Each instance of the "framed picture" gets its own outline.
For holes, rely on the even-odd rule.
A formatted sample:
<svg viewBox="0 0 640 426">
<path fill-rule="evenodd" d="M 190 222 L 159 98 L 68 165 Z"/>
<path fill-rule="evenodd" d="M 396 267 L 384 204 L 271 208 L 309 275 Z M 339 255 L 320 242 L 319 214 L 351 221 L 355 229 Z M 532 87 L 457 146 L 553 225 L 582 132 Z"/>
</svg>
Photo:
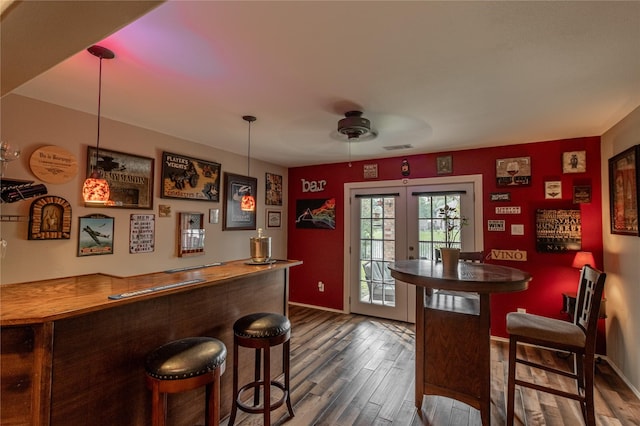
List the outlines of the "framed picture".
<svg viewBox="0 0 640 426">
<path fill-rule="evenodd" d="M 78 249 L 78 256 L 81 257 L 95 255 L 100 255 L 113 254 L 113 246 L 114 218 L 99 214 L 84 216 L 79 218 Z"/>
<path fill-rule="evenodd" d="M 229 173 L 224 173 L 224 181 L 225 195 L 223 201 L 223 211 L 224 215 L 223 226 L 223 230 L 256 230 L 256 213 L 255 198 L 257 198 L 257 179 L 250 177 Z M 241 209 L 241 202 L 244 195 L 250 195 L 254 197 L 254 203 L 253 210 L 247 211 Z"/>
<path fill-rule="evenodd" d="M 105 207 L 109 207 L 149 209 L 153 209 L 153 193 L 154 159 L 110 150 L 100 149 L 97 161 L 97 168 L 102 170 L 104 179 L 110 184 L 110 200 Z M 87 177 L 96 166 L 96 147 L 88 146 Z"/>
<path fill-rule="evenodd" d="M 267 228 L 280 228 L 281 226 L 281 211 L 267 210 L 266 213 L 266 220 Z"/>
<path fill-rule="evenodd" d="M 296 205 L 296 228 L 325 229 L 335 229 L 335 198 L 326 199 L 309 199 L 297 200 Z"/>
<path fill-rule="evenodd" d="M 591 185 L 577 185 L 573 187 L 573 204 L 591 203 Z"/>
<path fill-rule="evenodd" d="M 610 202 L 611 234 L 633 235 L 638 236 L 638 204 L 639 190 L 638 186 L 639 176 L 639 167 L 640 145 L 636 145 L 609 159 L 609 182 Z"/>
<path fill-rule="evenodd" d="M 561 181 L 545 181 L 545 199 L 562 199 L 562 185 Z"/>
<path fill-rule="evenodd" d="M 266 183 L 265 204 L 275 206 L 282 206 L 282 202 L 283 180 L 282 176 L 266 172 Z"/>
<path fill-rule="evenodd" d="M 562 156 L 562 163 L 563 173 L 582 173 L 586 172 L 586 151 L 574 151 L 570 152 L 564 152 Z"/>
<path fill-rule="evenodd" d="M 531 184 L 531 162 L 530 157 L 519 157 L 515 158 L 496 159 L 496 183 L 498 187 L 513 186 L 525 186 Z"/>
<path fill-rule="evenodd" d="M 199 255 L 203 255 L 205 252 L 205 243 L 204 214 L 195 212 L 180 212 L 178 220 L 178 256 L 183 257 Z"/>
<path fill-rule="evenodd" d="M 165 152 L 162 153 L 162 173 L 161 198 L 169 198 L 186 199 L 200 201 L 219 202 L 220 186 L 220 174 L 221 166 L 219 163 L 187 157 L 182 155 Z"/>
<path fill-rule="evenodd" d="M 437 167 L 436 168 L 437 174 L 451 174 L 453 170 L 452 169 L 452 155 L 444 155 L 446 156 L 441 156 L 437 157 L 436 162 Z"/>
<path fill-rule="evenodd" d="M 554 252 L 577 251 L 581 250 L 581 210 L 575 210 L 559 209 L 557 210 L 538 209 L 536 212 L 536 250 L 539 252 Z"/>
<path fill-rule="evenodd" d="M 72 212 L 70 203 L 66 200 L 60 197 L 47 195 L 39 198 L 33 201 L 30 207 L 28 240 L 35 240 L 64 239 L 70 239 L 71 229 L 71 220 Z"/>
</svg>

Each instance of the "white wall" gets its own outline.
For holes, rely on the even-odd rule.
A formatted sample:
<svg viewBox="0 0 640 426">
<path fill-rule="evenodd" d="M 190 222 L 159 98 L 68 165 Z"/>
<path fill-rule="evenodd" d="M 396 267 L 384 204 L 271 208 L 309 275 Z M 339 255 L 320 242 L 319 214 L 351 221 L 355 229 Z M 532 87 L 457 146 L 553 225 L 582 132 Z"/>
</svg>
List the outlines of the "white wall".
<svg viewBox="0 0 640 426">
<path fill-rule="evenodd" d="M 606 332 L 607 340 L 607 355 L 610 361 L 635 389 L 637 395 L 640 387 L 640 237 L 610 234 L 609 194 L 608 183 L 602 192 L 603 219 L 604 270 L 607 274 L 605 289 L 607 304 Z M 608 159 L 630 147 L 640 143 L 640 107 L 639 107 L 603 135 L 601 147 L 603 181 L 608 182 Z"/>
<path fill-rule="evenodd" d="M 71 240 L 28 241 L 28 221 L 0 223 L 0 237 L 7 242 L 6 252 L 1 261 L 0 284 L 6 284 L 100 272 L 121 276 L 140 274 L 187 266 L 199 265 L 216 261 L 224 261 L 249 258 L 249 238 L 255 235 L 257 231 L 222 231 L 222 200 L 218 203 L 160 198 L 161 152 L 166 151 L 220 163 L 223 171 L 246 175 L 247 158 L 145 129 L 106 119 L 101 120 L 101 148 L 155 158 L 153 210 L 85 207 L 80 195 L 82 184 L 85 178 L 87 145 L 95 146 L 96 132 L 96 116 L 15 95 L 9 95 L 1 99 L 1 139 L 22 147 L 22 157 L 8 165 L 5 178 L 32 180 L 41 183 L 29 170 L 29 158 L 35 149 L 45 145 L 55 145 L 70 151 L 77 159 L 79 164 L 77 176 L 69 182 L 62 184 L 45 183 L 49 194 L 65 198 L 72 206 Z M 251 160 L 251 176 L 258 178 L 258 195 L 257 226 L 265 229 L 268 236 L 272 236 L 272 256 L 281 258 L 286 256 L 286 207 L 287 179 L 286 168 L 258 161 Z M 78 217 L 97 213 L 115 217 L 114 254 L 77 258 L 78 230 Z M 176 251 L 177 213 L 182 211 L 205 213 L 205 256 L 179 258 Z M 154 253 L 130 254 L 128 249 L 130 214 L 152 213 L 156 215 L 156 236 Z M 283 175 L 283 207 L 268 207 L 282 212 L 282 228 L 266 230 L 265 221 L 265 172 Z M 36 197 L 13 203 L 0 204 L 1 215 L 28 216 L 30 206 Z M 220 224 L 208 224 L 208 210 L 212 208 L 220 208 Z M 158 204 L 171 205 L 172 217 L 158 217 Z M 239 116 L 239 126 L 246 126 Z M 212 131 L 212 140 L 217 135 Z"/>
</svg>

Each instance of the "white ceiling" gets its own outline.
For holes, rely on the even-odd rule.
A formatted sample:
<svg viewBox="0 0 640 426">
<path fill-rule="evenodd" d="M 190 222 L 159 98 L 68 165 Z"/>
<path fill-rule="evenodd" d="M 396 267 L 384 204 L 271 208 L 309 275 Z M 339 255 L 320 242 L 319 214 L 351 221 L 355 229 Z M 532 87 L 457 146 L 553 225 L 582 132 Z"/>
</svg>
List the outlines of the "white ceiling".
<svg viewBox="0 0 640 426">
<path fill-rule="evenodd" d="M 244 155 L 247 151 L 247 123 L 240 118 L 248 113 L 258 117 L 251 130 L 251 157 L 290 167 L 349 160 L 349 144 L 331 137 L 344 111 L 361 108 L 380 134 L 374 141 L 351 143 L 351 159 L 355 160 L 578 137 L 602 134 L 640 104 L 640 2 L 573 2 L 297 1 L 168 1 L 98 43 L 115 51 L 116 59 L 103 62 L 102 116 Z M 98 60 L 84 50 L 86 43 L 75 47 L 75 54 L 13 90 L 12 92 L 95 114 L 97 109 Z M 411 144 L 411 150 L 387 151 L 382 147 Z M 108 146 L 108 135 L 103 135 L 104 146 Z M 56 47 L 55 36 L 47 42 Z"/>
</svg>

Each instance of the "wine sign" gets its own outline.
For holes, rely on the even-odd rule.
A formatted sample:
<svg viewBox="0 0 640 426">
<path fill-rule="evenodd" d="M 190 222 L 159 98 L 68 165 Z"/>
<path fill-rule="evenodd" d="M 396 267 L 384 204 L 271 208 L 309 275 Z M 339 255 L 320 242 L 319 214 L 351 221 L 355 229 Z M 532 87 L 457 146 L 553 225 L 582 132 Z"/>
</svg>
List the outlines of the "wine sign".
<svg viewBox="0 0 640 426">
<path fill-rule="evenodd" d="M 530 157 L 520 157 L 516 158 L 496 159 L 496 183 L 498 187 L 505 187 L 530 185 L 531 181 L 531 161 Z"/>
</svg>

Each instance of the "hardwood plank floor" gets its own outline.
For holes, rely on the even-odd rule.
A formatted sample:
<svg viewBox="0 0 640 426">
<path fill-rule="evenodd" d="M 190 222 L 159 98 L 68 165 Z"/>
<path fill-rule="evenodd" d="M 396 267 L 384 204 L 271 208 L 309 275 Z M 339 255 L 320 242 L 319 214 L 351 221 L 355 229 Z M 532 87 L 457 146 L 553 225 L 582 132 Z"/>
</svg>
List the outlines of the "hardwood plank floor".
<svg viewBox="0 0 640 426">
<path fill-rule="evenodd" d="M 419 412 L 414 405 L 414 325 L 358 315 L 347 315 L 291 305 L 289 317 L 292 323 L 291 354 L 291 386 L 295 417 L 290 419 L 284 406 L 272 412 L 272 425 L 299 426 L 322 425 L 327 426 L 378 425 L 481 426 L 479 411 L 455 400 L 434 396 L 425 397 Z M 596 366 L 596 413 L 598 425 L 614 425 L 623 426 L 640 425 L 640 401 L 604 360 Z M 516 387 L 516 425 L 570 426 L 583 424 L 579 406 L 576 402 L 532 390 Z M 508 344 L 500 341 L 492 341 L 492 426 L 505 425 L 505 400 L 508 360 Z M 530 357 L 561 365 L 571 361 L 537 348 L 527 347 L 523 351 Z M 519 373 L 532 375 L 571 390 L 573 386 L 564 379 L 519 367 Z M 239 412 L 235 423 L 240 426 L 262 425 L 262 416 Z M 227 418 L 221 424 L 227 425 Z"/>
</svg>

